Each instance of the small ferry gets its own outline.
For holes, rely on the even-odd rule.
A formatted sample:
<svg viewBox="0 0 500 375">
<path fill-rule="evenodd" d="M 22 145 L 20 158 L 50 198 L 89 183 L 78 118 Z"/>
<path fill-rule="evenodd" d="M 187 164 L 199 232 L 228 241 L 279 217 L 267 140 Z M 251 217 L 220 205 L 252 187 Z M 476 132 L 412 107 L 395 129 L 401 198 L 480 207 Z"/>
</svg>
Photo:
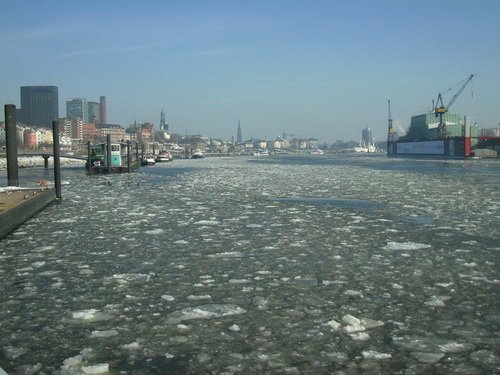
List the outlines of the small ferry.
<svg viewBox="0 0 500 375">
<path fill-rule="evenodd" d="M 135 153 L 131 152 L 130 148 L 127 143 L 101 143 L 91 147 L 88 158 L 87 169 L 90 174 L 117 173 L 121 173 L 133 171 L 139 167 L 140 163 Z M 108 155 L 108 145 L 110 149 L 110 153 Z"/>
</svg>

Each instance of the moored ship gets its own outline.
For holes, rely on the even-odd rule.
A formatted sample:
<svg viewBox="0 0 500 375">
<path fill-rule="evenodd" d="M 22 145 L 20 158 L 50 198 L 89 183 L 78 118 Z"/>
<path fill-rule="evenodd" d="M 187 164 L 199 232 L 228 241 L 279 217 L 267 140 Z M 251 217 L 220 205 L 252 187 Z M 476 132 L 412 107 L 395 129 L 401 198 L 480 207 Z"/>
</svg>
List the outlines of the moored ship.
<svg viewBox="0 0 500 375">
<path fill-rule="evenodd" d="M 391 157 L 403 156 L 449 158 L 484 157 L 497 157 L 497 151 L 500 146 L 500 137 L 487 137 L 481 134 L 481 129 L 467 117 L 462 117 L 458 114 L 447 112 L 449 108 L 472 79 L 474 75 L 470 75 L 469 77 L 446 106 L 443 103 L 441 93 L 432 111 L 412 117 L 410 126 L 406 135 L 398 137 L 392 126 L 392 121 L 390 101 L 388 103 L 389 116 L 387 146 L 387 155 Z"/>
</svg>

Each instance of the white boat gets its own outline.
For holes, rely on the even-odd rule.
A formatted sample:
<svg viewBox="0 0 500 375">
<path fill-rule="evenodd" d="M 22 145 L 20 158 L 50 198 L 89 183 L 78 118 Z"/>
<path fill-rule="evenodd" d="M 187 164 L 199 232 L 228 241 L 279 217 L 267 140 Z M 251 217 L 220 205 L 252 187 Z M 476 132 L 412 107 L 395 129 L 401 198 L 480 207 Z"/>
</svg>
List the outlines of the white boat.
<svg viewBox="0 0 500 375">
<path fill-rule="evenodd" d="M 144 166 L 151 165 L 155 165 L 156 161 L 154 155 L 152 154 L 146 154 L 144 155 L 143 155 L 141 164 Z"/>
<path fill-rule="evenodd" d="M 204 156 L 201 150 L 197 149 L 198 150 L 195 150 L 191 156 L 191 159 L 197 159 L 204 158 Z"/>
<path fill-rule="evenodd" d="M 266 149 L 261 149 L 257 150 L 257 151 L 253 153 L 253 156 L 269 156 L 269 151 Z"/>
<path fill-rule="evenodd" d="M 310 154 L 315 155 L 323 155 L 324 153 L 325 152 L 321 149 L 317 148 L 318 149 L 314 149 L 310 151 Z"/>
<path fill-rule="evenodd" d="M 173 157 L 171 153 L 167 151 L 162 151 L 155 157 L 155 161 L 160 163 L 165 162 L 169 162 L 173 160 Z"/>
<path fill-rule="evenodd" d="M 373 153 L 377 152 L 375 145 L 371 144 L 366 144 L 362 143 L 358 146 L 354 147 L 354 152 L 359 153 Z"/>
</svg>

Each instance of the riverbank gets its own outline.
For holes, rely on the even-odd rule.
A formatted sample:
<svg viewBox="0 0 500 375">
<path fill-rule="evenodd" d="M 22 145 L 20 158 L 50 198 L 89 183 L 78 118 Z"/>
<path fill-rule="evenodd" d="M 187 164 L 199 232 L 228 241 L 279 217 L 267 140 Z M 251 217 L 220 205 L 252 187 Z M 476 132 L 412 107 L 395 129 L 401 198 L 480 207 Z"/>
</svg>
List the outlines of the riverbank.
<svg viewBox="0 0 500 375">
<path fill-rule="evenodd" d="M 18 157 L 18 168 L 43 167 L 44 165 L 44 159 L 40 156 L 34 156 L 30 157 Z M 61 165 L 75 164 L 85 166 L 85 160 L 81 160 L 69 158 L 61 157 L 60 159 Z M 0 158 L 0 170 L 7 170 L 7 158 Z M 53 167 L 53 156 L 49 160 L 49 167 Z"/>
</svg>

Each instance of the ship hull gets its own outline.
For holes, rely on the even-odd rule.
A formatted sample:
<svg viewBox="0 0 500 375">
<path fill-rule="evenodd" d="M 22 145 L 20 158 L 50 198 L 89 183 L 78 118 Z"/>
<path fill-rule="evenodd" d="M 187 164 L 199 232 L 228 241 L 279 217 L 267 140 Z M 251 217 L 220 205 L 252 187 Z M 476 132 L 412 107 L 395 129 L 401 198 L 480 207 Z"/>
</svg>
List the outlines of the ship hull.
<svg viewBox="0 0 500 375">
<path fill-rule="evenodd" d="M 387 153 L 389 157 L 421 157 L 444 158 L 448 159 L 453 158 L 463 158 L 467 157 L 466 152 L 466 137 L 453 137 L 449 138 L 432 140 L 407 140 L 389 141 L 387 147 Z"/>
</svg>

